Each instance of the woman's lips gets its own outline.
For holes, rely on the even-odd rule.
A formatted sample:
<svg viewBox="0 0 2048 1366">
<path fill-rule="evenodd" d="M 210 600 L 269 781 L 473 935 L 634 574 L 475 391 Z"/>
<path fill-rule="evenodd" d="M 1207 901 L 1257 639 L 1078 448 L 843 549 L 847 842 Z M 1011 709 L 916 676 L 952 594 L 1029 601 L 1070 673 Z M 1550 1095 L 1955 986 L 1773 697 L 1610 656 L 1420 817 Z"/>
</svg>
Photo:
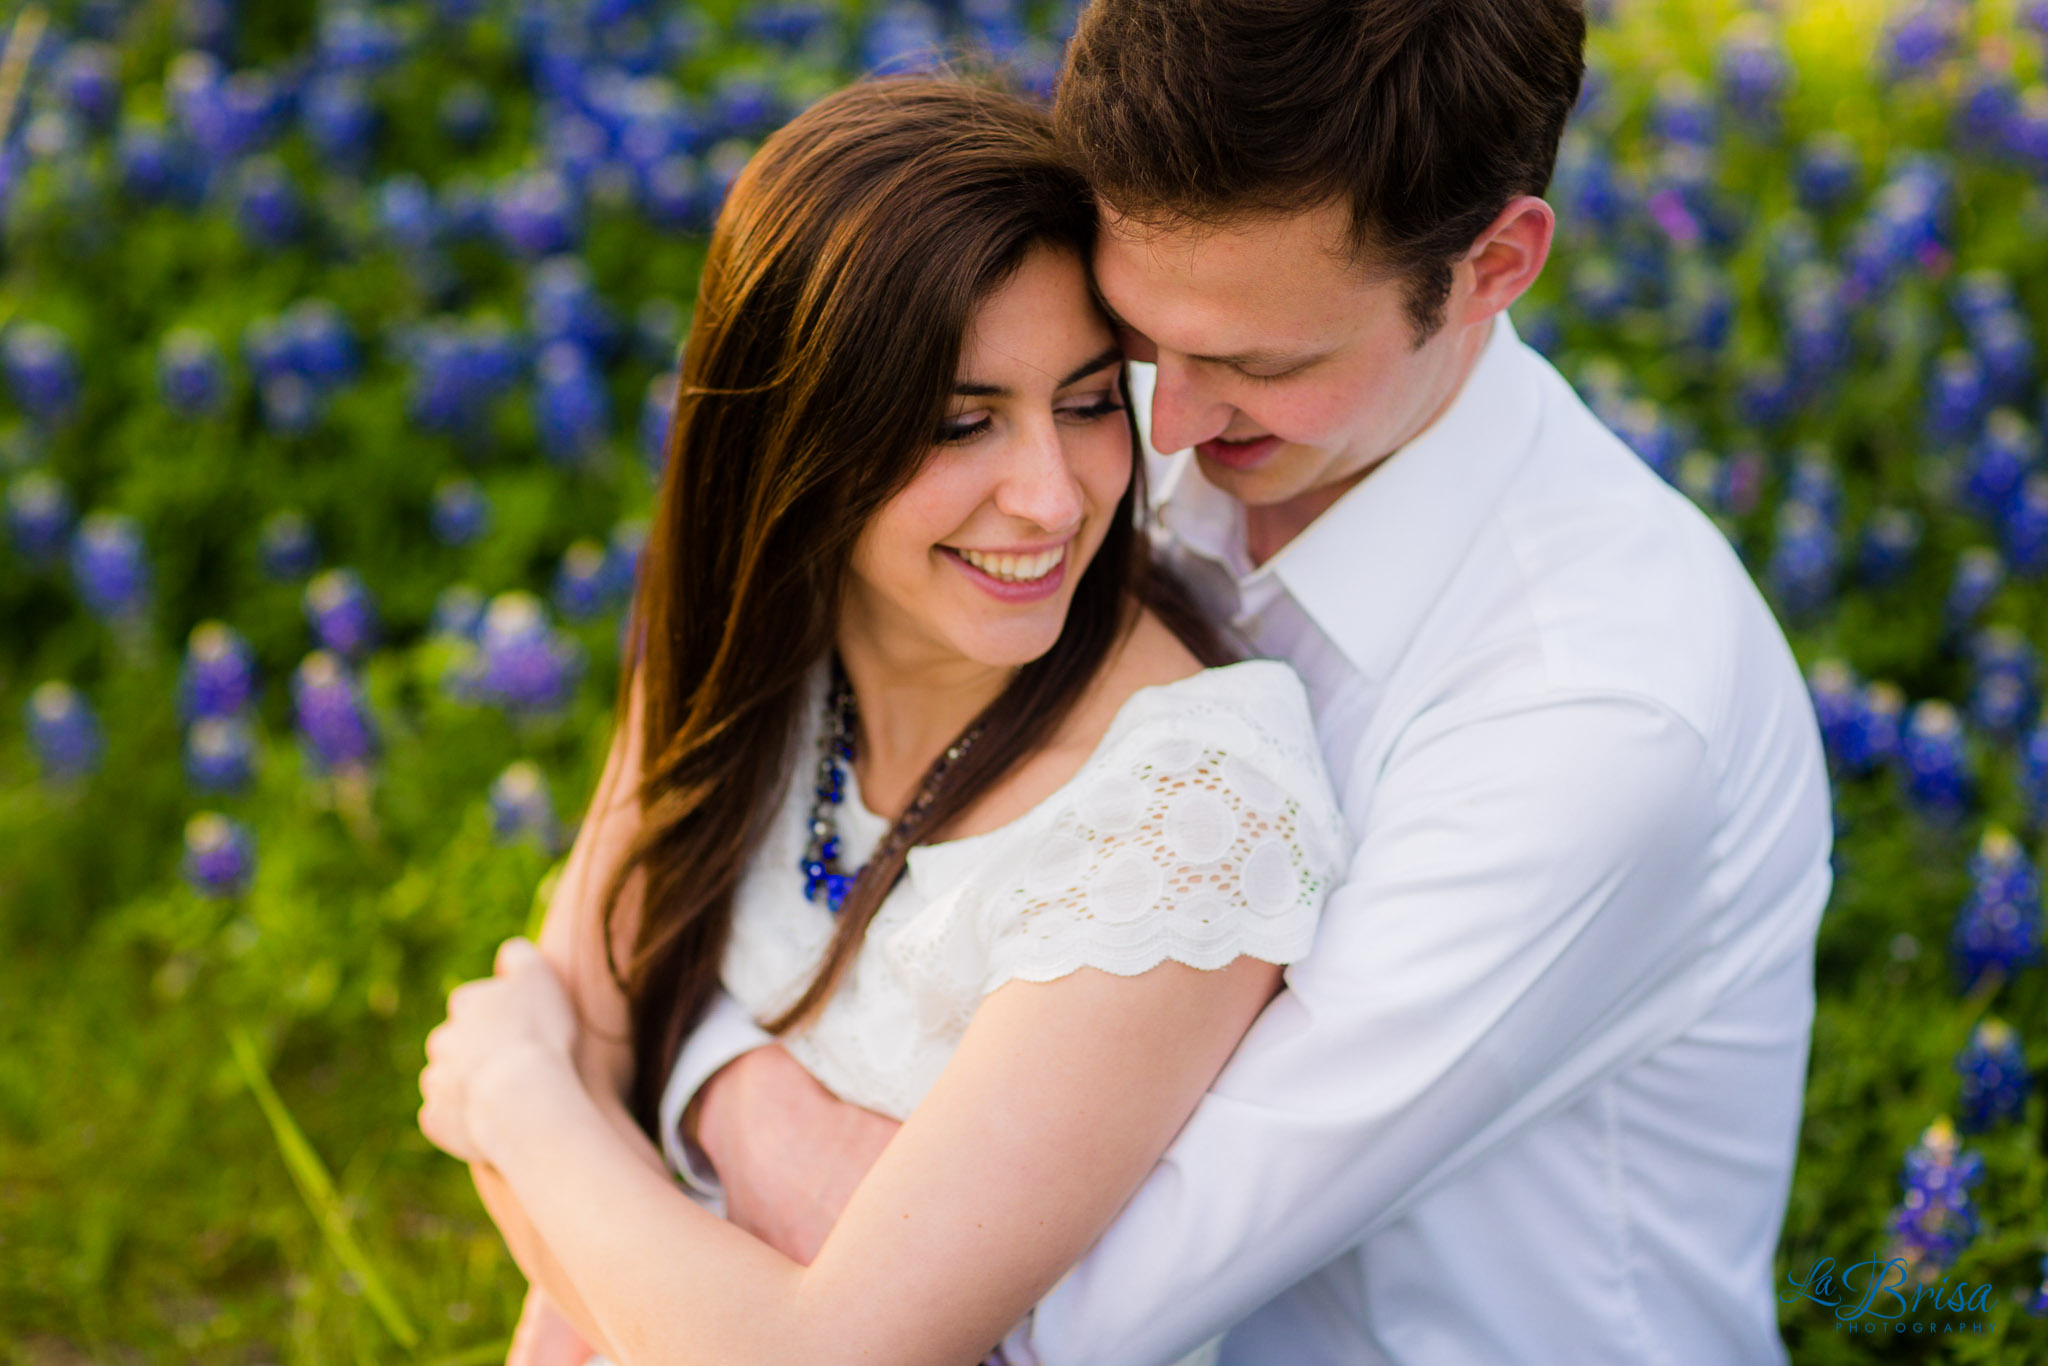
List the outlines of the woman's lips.
<svg viewBox="0 0 2048 1366">
<path fill-rule="evenodd" d="M 1021 604 L 1041 601 L 1056 594 L 1063 584 L 1071 558 L 1071 546 L 1053 567 L 1037 579 L 1021 582 L 1003 579 L 982 570 L 963 557 L 951 547 L 940 546 L 946 557 L 977 587 L 999 601 L 1012 604 Z"/>
<path fill-rule="evenodd" d="M 1268 435 L 1243 441 L 1211 440 L 1197 445 L 1198 454 L 1205 460 L 1232 470 L 1250 470 L 1266 462 L 1283 443 L 1277 436 Z"/>
</svg>

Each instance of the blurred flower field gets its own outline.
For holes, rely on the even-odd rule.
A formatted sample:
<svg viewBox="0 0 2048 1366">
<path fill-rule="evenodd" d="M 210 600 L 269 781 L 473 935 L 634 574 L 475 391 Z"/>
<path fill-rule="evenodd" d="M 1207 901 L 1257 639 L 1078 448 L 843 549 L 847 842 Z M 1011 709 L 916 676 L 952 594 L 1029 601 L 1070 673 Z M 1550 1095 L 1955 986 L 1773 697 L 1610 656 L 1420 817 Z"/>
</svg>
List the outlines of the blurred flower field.
<svg viewBox="0 0 2048 1366">
<path fill-rule="evenodd" d="M 421 1044 L 451 984 L 486 971 L 496 942 L 522 929 L 591 789 L 606 743 L 620 634 L 705 230 L 750 146 L 790 112 L 859 71 L 917 65 L 931 50 L 992 51 L 1046 92 L 1073 9 L 1036 0 L 676 6 L 629 0 L 411 0 L 395 3 L 9 4 L 0 78 L 0 946 L 0 1362 L 498 1361 L 524 1286 L 459 1168 L 414 1127 Z M 2048 1011 L 2039 874 L 2048 791 L 2040 654 L 2048 634 L 2048 2 L 1617 0 L 1597 7 L 1590 82 L 1550 193 L 1562 219 L 1558 256 L 1516 319 L 1644 458 L 1718 518 L 1776 604 L 1808 671 L 1837 777 L 1838 888 L 1820 938 L 1818 1018 L 1800 1161 L 1777 1268 L 1794 1361 L 2048 1361 Z M 1914 1311 L 1804 1297 L 1821 1258 L 1845 1267 L 1895 1258 Z"/>
</svg>

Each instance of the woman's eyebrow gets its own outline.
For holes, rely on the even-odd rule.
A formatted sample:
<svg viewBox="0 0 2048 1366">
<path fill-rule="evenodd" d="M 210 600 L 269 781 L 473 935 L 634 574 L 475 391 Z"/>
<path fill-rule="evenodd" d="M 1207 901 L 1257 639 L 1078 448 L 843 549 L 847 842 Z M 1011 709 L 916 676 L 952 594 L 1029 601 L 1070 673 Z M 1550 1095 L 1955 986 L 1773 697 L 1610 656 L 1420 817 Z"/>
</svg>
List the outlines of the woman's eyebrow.
<svg viewBox="0 0 2048 1366">
<path fill-rule="evenodd" d="M 1099 371 L 1124 360 L 1120 348 L 1111 346 L 1082 364 L 1058 381 L 1057 388 L 1065 388 Z M 1003 386 L 974 381 L 962 381 L 954 386 L 953 393 L 958 396 L 989 397 L 1003 397 L 1010 395 L 1010 390 Z"/>
</svg>

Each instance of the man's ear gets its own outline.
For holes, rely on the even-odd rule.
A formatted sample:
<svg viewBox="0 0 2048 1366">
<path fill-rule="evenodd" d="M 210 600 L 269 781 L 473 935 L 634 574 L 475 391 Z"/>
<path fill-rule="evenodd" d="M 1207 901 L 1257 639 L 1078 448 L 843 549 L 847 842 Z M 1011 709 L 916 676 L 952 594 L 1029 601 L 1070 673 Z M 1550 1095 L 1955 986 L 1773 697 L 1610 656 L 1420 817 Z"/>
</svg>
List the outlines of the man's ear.
<svg viewBox="0 0 2048 1366">
<path fill-rule="evenodd" d="M 1458 269 L 1469 274 L 1471 285 L 1461 310 L 1464 324 L 1480 323 L 1505 310 L 1531 286 L 1547 261 L 1555 230 L 1555 213 L 1543 199 L 1525 195 L 1514 198 L 1478 237 Z"/>
</svg>

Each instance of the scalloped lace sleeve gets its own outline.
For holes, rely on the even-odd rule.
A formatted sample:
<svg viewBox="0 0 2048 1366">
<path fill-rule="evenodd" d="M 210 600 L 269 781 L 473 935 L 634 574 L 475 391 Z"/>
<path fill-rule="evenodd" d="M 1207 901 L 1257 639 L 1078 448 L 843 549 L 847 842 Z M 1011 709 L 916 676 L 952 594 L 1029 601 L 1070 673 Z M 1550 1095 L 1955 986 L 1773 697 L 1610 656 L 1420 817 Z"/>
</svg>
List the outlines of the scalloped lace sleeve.
<svg viewBox="0 0 2048 1366">
<path fill-rule="evenodd" d="M 1218 969 L 1242 954 L 1285 965 L 1307 954 L 1323 901 L 1348 860 L 1348 835 L 1322 764 L 1302 685 L 1286 665 L 1219 670 L 1193 687 L 1174 686 L 1162 703 L 1091 759 L 1046 823 L 1024 845 L 982 907 L 988 954 L 983 994 L 1012 979 L 1048 982 L 1086 965 L 1125 976 L 1142 972 L 1169 958 L 1202 969 Z"/>
</svg>

